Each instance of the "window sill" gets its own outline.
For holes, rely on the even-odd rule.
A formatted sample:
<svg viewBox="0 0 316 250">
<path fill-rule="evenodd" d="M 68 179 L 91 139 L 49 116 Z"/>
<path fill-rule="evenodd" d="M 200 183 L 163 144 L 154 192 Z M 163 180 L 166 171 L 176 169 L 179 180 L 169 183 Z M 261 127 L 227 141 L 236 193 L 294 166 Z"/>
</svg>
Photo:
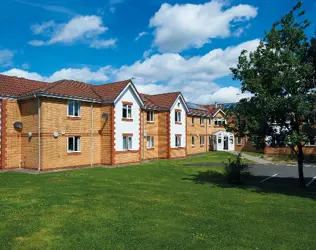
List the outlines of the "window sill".
<svg viewBox="0 0 316 250">
<path fill-rule="evenodd" d="M 180 125 L 182 125 L 182 122 L 175 122 L 175 124 Z"/>
<path fill-rule="evenodd" d="M 200 147 L 204 147 L 206 145 L 200 145 Z"/>
<path fill-rule="evenodd" d="M 195 145 L 192 145 L 192 148 L 195 148 Z"/>
<path fill-rule="evenodd" d="M 155 148 L 147 148 L 147 150 L 155 150 Z"/>
<path fill-rule="evenodd" d="M 205 125 L 200 125 L 200 127 L 205 127 Z"/>
<path fill-rule="evenodd" d="M 81 120 L 81 119 L 80 115 L 79 117 L 73 116 L 67 116 L 67 119 L 70 120 Z"/>
<path fill-rule="evenodd" d="M 122 121 L 129 122 L 133 122 L 133 119 L 131 118 L 122 118 Z"/>
<path fill-rule="evenodd" d="M 81 152 L 68 152 L 68 156 L 79 155 L 81 155 Z"/>
<path fill-rule="evenodd" d="M 147 121 L 147 124 L 154 124 L 156 122 L 152 121 Z"/>
</svg>

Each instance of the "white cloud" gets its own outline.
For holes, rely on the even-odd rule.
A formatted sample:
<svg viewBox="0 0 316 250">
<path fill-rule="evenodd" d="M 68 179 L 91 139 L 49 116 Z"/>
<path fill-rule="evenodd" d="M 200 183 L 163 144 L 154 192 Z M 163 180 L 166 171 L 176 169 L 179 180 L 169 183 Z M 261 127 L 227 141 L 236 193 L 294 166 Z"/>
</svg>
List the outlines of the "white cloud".
<svg viewBox="0 0 316 250">
<path fill-rule="evenodd" d="M 55 27 L 56 24 L 55 23 L 52 19 L 51 21 L 44 22 L 40 24 L 35 24 L 31 26 L 31 31 L 32 29 L 33 34 L 41 34 L 54 27 Z"/>
<path fill-rule="evenodd" d="M 28 79 L 40 81 L 44 81 L 46 79 L 39 74 L 34 72 L 30 72 L 15 68 L 14 68 L 7 71 L 0 73 L 2 74 L 10 76 L 14 76 L 26 78 Z"/>
<path fill-rule="evenodd" d="M 147 32 L 140 32 L 139 34 L 135 39 L 135 41 L 137 41 L 142 37 L 148 34 Z"/>
<path fill-rule="evenodd" d="M 90 47 L 93 48 L 99 49 L 103 48 L 114 47 L 116 46 L 116 43 L 117 39 L 110 39 L 106 40 L 98 39 L 96 40 L 94 40 L 90 43 Z"/>
<path fill-rule="evenodd" d="M 230 68 L 236 65 L 239 56 L 242 50 L 254 51 L 259 44 L 259 40 L 255 39 L 240 44 L 236 46 L 227 47 L 226 49 L 215 49 L 202 56 L 195 56 L 187 59 L 178 54 L 173 53 L 157 54 L 153 55 L 143 61 L 138 61 L 129 66 L 125 65 L 113 73 L 117 79 L 126 79 L 135 78 L 134 82 L 140 90 L 146 93 L 159 93 L 171 91 L 182 91 L 188 100 L 201 103 L 209 103 L 218 98 L 216 92 L 221 90 L 220 86 L 216 84 L 216 79 L 230 75 Z M 229 91 L 230 96 L 222 96 L 222 99 L 227 98 L 232 101 L 242 97 L 240 96 L 236 97 L 237 93 L 231 90 L 239 90 L 232 87 Z M 231 98 L 234 94 L 236 98 Z"/>
<path fill-rule="evenodd" d="M 12 60 L 14 55 L 12 51 L 8 50 L 0 50 L 0 66 L 2 67 L 6 67 L 11 65 L 12 64 Z"/>
<path fill-rule="evenodd" d="M 158 47 L 161 52 L 179 52 L 192 47 L 198 48 L 211 41 L 210 39 L 228 37 L 233 35 L 232 24 L 236 30 L 242 23 L 257 16 L 257 8 L 249 5 L 242 4 L 228 8 L 225 3 L 225 1 L 215 0 L 202 4 L 177 4 L 172 6 L 166 3 L 162 5 L 158 12 L 151 18 L 149 26 L 154 29 L 154 45 Z"/>
<path fill-rule="evenodd" d="M 78 16 L 72 19 L 68 23 L 56 25 L 53 21 L 45 22 L 41 24 L 37 24 L 32 26 L 33 33 L 42 35 L 49 29 L 53 29 L 50 35 L 50 39 L 46 41 L 40 40 L 33 40 L 29 42 L 30 45 L 35 46 L 51 45 L 57 43 L 68 44 L 68 45 L 80 40 L 81 42 L 90 44 L 90 47 L 95 48 L 104 48 L 112 46 L 115 39 L 103 40 L 98 37 L 109 29 L 103 25 L 102 17 L 91 15 L 93 16 Z"/>
<path fill-rule="evenodd" d="M 28 44 L 35 47 L 39 47 L 45 45 L 45 42 L 40 40 L 32 40 L 28 42 Z"/>
<path fill-rule="evenodd" d="M 59 80 L 65 79 L 69 79 L 74 80 L 86 82 L 105 82 L 110 78 L 107 76 L 111 71 L 111 67 L 103 67 L 95 71 L 91 71 L 91 69 L 84 67 L 85 68 L 78 69 L 72 68 L 62 69 L 56 72 L 49 76 L 43 76 L 35 72 L 30 72 L 23 70 L 15 68 L 1 73 L 2 74 L 10 76 L 14 76 L 21 77 L 34 80 L 52 82 Z"/>
</svg>

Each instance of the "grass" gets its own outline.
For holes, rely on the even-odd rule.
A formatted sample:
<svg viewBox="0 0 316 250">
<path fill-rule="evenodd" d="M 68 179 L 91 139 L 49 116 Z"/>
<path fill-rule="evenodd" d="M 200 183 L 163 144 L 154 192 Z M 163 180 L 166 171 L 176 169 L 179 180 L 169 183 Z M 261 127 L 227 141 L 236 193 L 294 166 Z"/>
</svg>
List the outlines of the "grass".
<svg viewBox="0 0 316 250">
<path fill-rule="evenodd" d="M 258 187 L 232 186 L 226 184 L 221 173 L 221 168 L 184 166 L 184 163 L 222 162 L 231 156 L 213 152 L 184 160 L 157 161 L 115 169 L 93 168 L 34 175 L 19 173 L 0 173 L 0 249 L 310 249 L 314 248 L 316 227 L 315 196 L 307 196 L 305 191 L 286 189 L 280 193 L 276 189 L 266 190 Z"/>
</svg>

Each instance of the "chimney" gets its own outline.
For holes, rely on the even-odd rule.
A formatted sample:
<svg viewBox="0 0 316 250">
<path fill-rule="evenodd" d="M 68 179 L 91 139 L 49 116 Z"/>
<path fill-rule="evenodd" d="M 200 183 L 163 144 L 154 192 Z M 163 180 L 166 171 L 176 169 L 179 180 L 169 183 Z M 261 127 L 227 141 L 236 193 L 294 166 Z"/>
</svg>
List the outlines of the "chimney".
<svg viewBox="0 0 316 250">
<path fill-rule="evenodd" d="M 216 101 L 215 103 L 215 107 L 217 110 L 218 106 L 218 103 Z"/>
</svg>

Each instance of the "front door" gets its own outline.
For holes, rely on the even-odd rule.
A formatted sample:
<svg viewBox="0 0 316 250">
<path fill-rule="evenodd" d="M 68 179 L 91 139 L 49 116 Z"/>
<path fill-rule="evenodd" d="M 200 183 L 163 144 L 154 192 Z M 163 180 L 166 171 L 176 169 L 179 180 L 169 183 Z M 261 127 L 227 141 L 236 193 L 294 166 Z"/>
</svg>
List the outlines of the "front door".
<svg viewBox="0 0 316 250">
<path fill-rule="evenodd" d="M 224 139 L 224 150 L 228 150 L 228 136 L 225 136 Z"/>
</svg>

